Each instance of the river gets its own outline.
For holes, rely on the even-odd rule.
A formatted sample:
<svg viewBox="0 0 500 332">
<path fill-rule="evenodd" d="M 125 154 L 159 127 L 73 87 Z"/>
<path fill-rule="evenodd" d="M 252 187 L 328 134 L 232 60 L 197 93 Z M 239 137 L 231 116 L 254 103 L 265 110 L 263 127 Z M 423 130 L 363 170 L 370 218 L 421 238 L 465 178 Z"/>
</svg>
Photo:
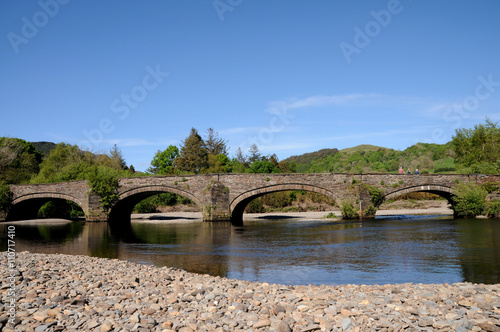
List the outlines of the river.
<svg viewBox="0 0 500 332">
<path fill-rule="evenodd" d="M 15 251 L 73 254 L 119 259 L 160 266 L 176 267 L 187 271 L 252 281 L 295 285 L 304 284 L 358 284 L 439 283 L 469 282 L 478 283 L 500 283 L 500 222 L 486 219 L 454 219 L 449 216 L 393 216 L 381 217 L 371 221 L 342 222 L 325 219 L 309 220 L 298 218 L 260 218 L 245 222 L 243 226 L 234 226 L 228 223 L 205 223 L 198 220 L 180 223 L 174 220 L 134 221 L 130 224 L 117 224 L 59 221 L 55 223 L 18 222 L 0 224 L 0 248 L 6 251 L 8 226 L 15 226 Z"/>
</svg>

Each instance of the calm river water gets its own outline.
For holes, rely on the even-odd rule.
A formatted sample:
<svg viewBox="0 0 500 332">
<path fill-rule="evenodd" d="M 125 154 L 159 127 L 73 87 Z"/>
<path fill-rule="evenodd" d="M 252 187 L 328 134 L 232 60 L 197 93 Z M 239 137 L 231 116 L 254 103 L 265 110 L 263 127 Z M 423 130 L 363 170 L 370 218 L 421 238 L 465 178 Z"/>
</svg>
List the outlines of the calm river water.
<svg viewBox="0 0 500 332">
<path fill-rule="evenodd" d="M 132 222 L 129 226 L 78 222 L 52 224 L 0 223 L 0 249 L 7 250 L 7 225 L 15 225 L 15 251 L 74 254 L 123 259 L 146 264 L 175 267 L 193 272 L 252 281 L 287 284 L 350 284 L 423 283 L 449 283 L 466 281 L 477 283 L 500 283 L 500 222 L 489 220 L 455 220 L 450 217 L 398 216 L 359 222 L 343 222 L 323 220 L 283 219 L 263 219 L 245 222 L 243 226 L 233 226 L 228 223 L 175 223 L 176 220 Z"/>
</svg>

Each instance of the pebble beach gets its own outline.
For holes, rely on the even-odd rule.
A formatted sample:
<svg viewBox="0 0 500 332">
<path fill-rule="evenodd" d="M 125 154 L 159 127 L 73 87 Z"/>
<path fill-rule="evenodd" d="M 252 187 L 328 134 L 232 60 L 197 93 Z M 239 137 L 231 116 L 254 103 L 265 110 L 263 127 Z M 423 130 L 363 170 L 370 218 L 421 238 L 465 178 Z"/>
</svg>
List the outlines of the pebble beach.
<svg viewBox="0 0 500 332">
<path fill-rule="evenodd" d="M 490 285 L 465 283 L 449 284 L 344 285 L 297 286 L 250 282 L 196 274 L 172 268 L 144 265 L 113 259 L 104 259 L 85 256 L 16 252 L 14 269 L 6 268 L 8 259 L 6 252 L 2 252 L 1 289 L 0 329 L 4 331 L 257 331 L 500 331 L 500 285 Z"/>
</svg>

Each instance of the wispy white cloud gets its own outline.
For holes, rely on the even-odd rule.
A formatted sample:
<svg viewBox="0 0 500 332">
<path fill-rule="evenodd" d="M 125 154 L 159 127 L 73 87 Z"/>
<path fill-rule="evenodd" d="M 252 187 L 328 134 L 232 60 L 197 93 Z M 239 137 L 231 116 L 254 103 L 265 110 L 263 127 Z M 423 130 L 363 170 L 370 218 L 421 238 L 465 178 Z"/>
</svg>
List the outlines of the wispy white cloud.
<svg viewBox="0 0 500 332">
<path fill-rule="evenodd" d="M 442 116 L 443 112 L 447 111 L 453 107 L 453 104 L 449 102 L 435 102 L 437 103 L 430 104 L 425 107 L 420 110 L 422 110 L 422 114 L 430 116 Z"/>
<path fill-rule="evenodd" d="M 379 94 L 371 93 L 369 94 L 358 94 L 338 95 L 326 96 L 322 95 L 312 96 L 301 99 L 293 99 L 271 102 L 267 110 L 270 113 L 275 114 L 283 112 L 283 110 L 289 110 L 302 108 L 331 106 L 348 105 L 354 102 L 358 102 L 362 100 L 377 99 L 383 98 L 384 96 Z"/>
<path fill-rule="evenodd" d="M 406 110 L 410 109 L 416 112 L 422 112 L 422 115 L 431 114 L 450 107 L 451 103 L 447 102 L 432 100 L 428 98 L 424 98 L 407 96 L 396 96 L 384 94 L 372 93 L 367 93 L 363 94 L 356 94 L 334 95 L 327 96 L 323 95 L 312 96 L 300 99 L 291 99 L 271 102 L 267 110 L 270 114 L 279 114 L 289 110 L 309 108 L 332 107 L 340 107 L 344 108 L 361 106 L 366 107 L 374 107 L 387 106 L 395 109 Z"/>
</svg>

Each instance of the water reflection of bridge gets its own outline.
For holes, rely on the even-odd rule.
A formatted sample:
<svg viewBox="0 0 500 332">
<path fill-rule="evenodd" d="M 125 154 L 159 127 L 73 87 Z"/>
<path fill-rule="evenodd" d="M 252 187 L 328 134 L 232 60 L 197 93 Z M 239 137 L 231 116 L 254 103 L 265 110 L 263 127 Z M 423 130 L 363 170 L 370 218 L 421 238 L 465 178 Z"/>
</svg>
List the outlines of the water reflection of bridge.
<svg viewBox="0 0 500 332">
<path fill-rule="evenodd" d="M 148 264 L 181 268 L 191 272 L 243 279 L 265 279 L 271 269 L 286 271 L 290 283 L 307 284 L 312 274 L 326 271 L 330 273 L 353 268 L 355 273 L 367 274 L 376 273 L 386 269 L 386 273 L 433 273 L 441 265 L 460 270 L 464 281 L 483 283 L 500 283 L 500 252 L 495 243 L 500 234 L 500 227 L 493 221 L 483 221 L 480 225 L 467 220 L 448 222 L 438 222 L 404 221 L 400 228 L 393 222 L 381 220 L 372 223 L 312 221 L 305 223 L 292 220 L 254 221 L 248 226 L 228 227 L 229 223 L 204 223 L 198 222 L 183 224 L 152 222 L 136 222 L 126 225 L 107 223 L 70 223 L 57 225 L 16 223 L 16 250 L 35 252 L 73 254 L 122 259 Z M 442 261 L 442 254 L 448 251 L 454 252 L 452 261 Z M 447 231 L 437 231 L 431 227 L 436 224 L 446 224 Z M 397 260 L 401 264 L 394 264 L 383 254 L 389 250 L 392 254 L 392 260 Z M 421 261 L 426 268 L 414 265 L 414 260 Z M 0 233 L 6 232 L 7 223 L 0 226 Z M 370 238 L 378 238 L 377 243 L 369 242 Z"/>
</svg>

